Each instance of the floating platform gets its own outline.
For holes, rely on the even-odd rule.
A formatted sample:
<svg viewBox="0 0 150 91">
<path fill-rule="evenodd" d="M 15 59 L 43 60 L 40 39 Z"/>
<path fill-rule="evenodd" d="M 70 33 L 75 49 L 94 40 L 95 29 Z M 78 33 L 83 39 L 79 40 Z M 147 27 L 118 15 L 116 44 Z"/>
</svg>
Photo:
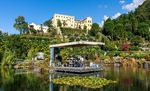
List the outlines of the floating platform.
<svg viewBox="0 0 150 91">
<path fill-rule="evenodd" d="M 96 68 L 86 67 L 56 67 L 54 70 L 54 71 L 59 72 L 69 73 L 80 74 L 92 73 L 101 71 L 104 69 L 100 68 Z"/>
</svg>

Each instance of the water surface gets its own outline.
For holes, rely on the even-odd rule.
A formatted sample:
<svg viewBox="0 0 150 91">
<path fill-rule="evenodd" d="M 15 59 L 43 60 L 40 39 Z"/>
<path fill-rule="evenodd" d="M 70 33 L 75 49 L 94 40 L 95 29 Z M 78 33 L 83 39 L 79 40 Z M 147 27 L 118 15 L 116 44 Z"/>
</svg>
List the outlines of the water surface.
<svg viewBox="0 0 150 91">
<path fill-rule="evenodd" d="M 73 86 L 57 85 L 52 83 L 52 79 L 67 76 L 75 76 L 74 74 L 52 73 L 54 74 L 42 73 L 37 73 L 22 71 L 18 71 L 5 69 L 1 69 L 0 72 L 0 91 L 150 91 L 150 70 L 133 68 L 120 68 L 109 67 L 105 68 L 105 71 L 104 71 L 92 74 L 80 75 L 78 76 L 90 76 L 103 77 L 109 79 L 118 81 L 118 83 L 116 84 L 111 84 L 99 89 L 90 89 L 77 86 Z"/>
</svg>

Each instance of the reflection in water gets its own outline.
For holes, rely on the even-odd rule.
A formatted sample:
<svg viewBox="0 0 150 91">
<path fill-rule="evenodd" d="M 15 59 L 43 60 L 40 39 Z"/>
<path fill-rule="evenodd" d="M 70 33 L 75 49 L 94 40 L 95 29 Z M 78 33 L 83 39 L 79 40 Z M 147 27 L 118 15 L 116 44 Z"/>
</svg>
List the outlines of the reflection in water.
<svg viewBox="0 0 150 91">
<path fill-rule="evenodd" d="M 15 71 L 11 70 L 5 70 L 4 72 L 4 69 L 1 69 L 1 81 L 2 81 L 0 85 L 0 88 L 4 90 L 2 91 L 49 91 L 49 80 L 47 77 L 46 79 L 44 75 L 39 75 L 31 73 L 27 74 L 15 74 Z"/>
<path fill-rule="evenodd" d="M 74 74 L 52 73 L 54 74 L 39 74 L 26 72 L 20 73 L 15 73 L 15 71 L 14 70 L 6 69 L 0 69 L 0 91 L 150 91 L 150 70 L 139 69 L 133 68 L 119 68 L 107 67 L 104 71 L 97 73 L 92 74 L 80 75 L 81 76 L 89 76 L 104 77 L 108 79 L 110 79 L 118 81 L 118 83 L 116 84 L 112 84 L 104 87 L 100 89 L 90 89 L 77 86 L 70 86 L 60 85 L 56 85 L 52 83 L 52 79 L 67 76 L 75 76 Z"/>
<path fill-rule="evenodd" d="M 53 91 L 53 85 L 52 78 L 52 74 L 49 75 L 50 83 L 50 87 L 49 91 Z"/>
</svg>

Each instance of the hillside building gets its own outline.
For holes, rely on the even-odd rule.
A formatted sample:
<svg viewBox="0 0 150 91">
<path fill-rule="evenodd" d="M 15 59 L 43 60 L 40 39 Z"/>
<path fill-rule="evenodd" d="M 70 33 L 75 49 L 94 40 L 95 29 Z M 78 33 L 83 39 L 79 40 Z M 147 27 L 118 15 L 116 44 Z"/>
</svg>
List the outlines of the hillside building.
<svg viewBox="0 0 150 91">
<path fill-rule="evenodd" d="M 55 27 L 60 27 L 58 25 L 58 21 L 62 22 L 61 23 L 61 27 L 66 28 L 70 28 L 81 29 L 85 29 L 90 30 L 92 25 L 92 18 L 90 17 L 88 17 L 82 20 L 76 20 L 74 16 L 65 15 L 59 14 L 54 14 L 54 15 L 51 20 L 52 21 L 52 25 Z"/>
<path fill-rule="evenodd" d="M 58 21 L 61 22 L 61 27 L 66 28 L 81 29 L 83 29 L 90 30 L 92 25 L 92 18 L 90 17 L 88 17 L 82 20 L 76 20 L 74 16 L 65 15 L 59 14 L 54 14 L 51 20 L 52 22 L 52 26 L 56 28 L 57 30 L 59 28 L 58 23 Z M 40 32 L 47 33 L 48 31 L 48 27 L 41 24 L 42 25 L 38 25 L 34 23 L 31 23 L 29 26 L 30 29 L 32 29 L 32 28 Z"/>
<path fill-rule="evenodd" d="M 48 31 L 48 27 L 43 25 L 38 25 L 34 23 L 31 23 L 29 26 L 30 29 L 32 29 L 32 28 L 38 31 L 40 31 L 44 33 L 47 33 Z"/>
</svg>

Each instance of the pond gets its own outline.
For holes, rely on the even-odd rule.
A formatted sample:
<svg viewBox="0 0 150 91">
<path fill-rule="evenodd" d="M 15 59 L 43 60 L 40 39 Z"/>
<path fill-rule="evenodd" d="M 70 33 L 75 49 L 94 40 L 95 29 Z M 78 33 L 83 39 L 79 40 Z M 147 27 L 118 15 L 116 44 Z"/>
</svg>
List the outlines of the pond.
<svg viewBox="0 0 150 91">
<path fill-rule="evenodd" d="M 61 73 L 56 73 L 48 74 L 50 73 L 45 73 L 39 74 L 41 73 L 35 73 L 27 71 L 21 70 L 18 71 L 5 69 L 0 69 L 0 91 L 150 91 L 150 70 L 133 68 L 120 68 L 110 67 L 106 67 L 105 70 L 97 73 L 82 75 L 67 74 Z M 96 89 L 86 88 L 78 86 L 74 86 L 58 85 L 52 83 L 52 80 L 55 78 L 68 77 L 74 77 L 72 76 L 77 76 L 84 77 L 93 76 L 101 78 L 104 78 L 117 81 L 118 82 L 114 84 L 110 84 L 101 88 Z"/>
</svg>

